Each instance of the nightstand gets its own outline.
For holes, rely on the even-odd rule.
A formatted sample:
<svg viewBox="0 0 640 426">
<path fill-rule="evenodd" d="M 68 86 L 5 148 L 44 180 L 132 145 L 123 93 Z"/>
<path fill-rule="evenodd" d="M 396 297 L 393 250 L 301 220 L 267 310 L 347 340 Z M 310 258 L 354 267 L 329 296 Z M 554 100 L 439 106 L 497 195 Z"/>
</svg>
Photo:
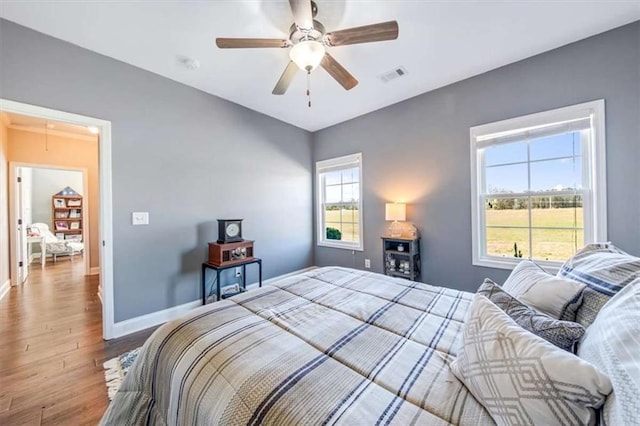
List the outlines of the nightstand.
<svg viewBox="0 0 640 426">
<path fill-rule="evenodd" d="M 420 281 L 421 272 L 420 249 L 420 238 L 382 237 L 383 245 L 383 266 L 385 275 L 404 278 L 413 281 Z"/>
</svg>

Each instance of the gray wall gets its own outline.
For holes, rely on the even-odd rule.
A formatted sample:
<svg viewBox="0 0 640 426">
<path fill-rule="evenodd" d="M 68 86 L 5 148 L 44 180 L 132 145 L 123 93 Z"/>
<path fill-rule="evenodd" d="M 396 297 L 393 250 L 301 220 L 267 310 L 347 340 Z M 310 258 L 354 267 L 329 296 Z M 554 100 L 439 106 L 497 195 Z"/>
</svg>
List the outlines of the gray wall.
<svg viewBox="0 0 640 426">
<path fill-rule="evenodd" d="M 0 19 L 0 97 L 108 120 L 112 122 L 113 229 L 115 320 L 120 321 L 195 300 L 200 297 L 199 277 L 200 265 L 207 255 L 207 242 L 217 239 L 217 218 L 244 218 L 244 238 L 254 239 L 256 255 L 263 258 L 265 279 L 312 265 L 311 175 L 312 165 L 311 134 L 307 132 L 208 94 Z M 150 226 L 131 226 L 132 211 L 150 211 Z M 252 273 L 248 282 L 254 281 L 257 274 Z"/>
<path fill-rule="evenodd" d="M 471 238 L 469 128 L 481 124 L 602 98 L 606 101 L 608 217 L 608 238 L 620 248 L 640 256 L 640 117 L 640 22 L 636 23 L 518 62 L 440 89 L 318 132 L 314 133 L 314 161 L 359 152 L 363 153 L 365 251 L 355 253 L 355 265 L 362 269 L 365 257 L 372 259 L 372 270 L 382 272 L 381 237 L 387 225 L 384 219 L 384 202 L 402 198 L 409 202 L 408 219 L 416 223 L 422 234 L 423 265 L 423 282 L 475 291 L 485 276 L 503 282 L 510 271 L 471 266 Z M 350 267 L 354 264 L 352 253 L 343 250 L 315 247 L 315 263 L 320 266 L 336 264 Z"/>
<path fill-rule="evenodd" d="M 83 182 L 83 176 L 82 172 L 78 171 L 44 168 L 30 168 L 32 171 L 32 197 L 31 201 L 32 215 L 32 223 L 38 222 L 48 224 L 53 233 L 55 232 L 52 223 L 52 196 L 66 187 L 69 186 L 81 195 L 84 195 Z M 93 237 L 98 239 L 98 236 Z"/>
</svg>

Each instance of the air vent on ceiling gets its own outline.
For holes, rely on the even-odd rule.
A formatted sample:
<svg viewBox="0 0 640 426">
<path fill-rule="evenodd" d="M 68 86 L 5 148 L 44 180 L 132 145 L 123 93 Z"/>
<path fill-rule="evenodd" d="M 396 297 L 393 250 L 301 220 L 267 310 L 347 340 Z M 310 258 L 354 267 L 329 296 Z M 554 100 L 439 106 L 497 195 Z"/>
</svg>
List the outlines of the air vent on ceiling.
<svg viewBox="0 0 640 426">
<path fill-rule="evenodd" d="M 379 78 L 382 82 L 387 83 L 392 80 L 402 77 L 406 76 L 408 74 L 407 70 L 403 66 L 399 66 L 394 69 L 379 76 Z"/>
</svg>

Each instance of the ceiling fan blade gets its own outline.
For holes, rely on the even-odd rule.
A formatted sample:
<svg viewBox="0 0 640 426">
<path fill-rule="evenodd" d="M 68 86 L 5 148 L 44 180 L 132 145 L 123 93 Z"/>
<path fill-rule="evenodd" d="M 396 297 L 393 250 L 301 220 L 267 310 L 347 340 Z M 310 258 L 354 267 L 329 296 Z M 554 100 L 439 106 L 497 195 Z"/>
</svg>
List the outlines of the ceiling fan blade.
<svg viewBox="0 0 640 426">
<path fill-rule="evenodd" d="M 354 77 L 341 65 L 328 53 L 325 53 L 320 65 L 339 83 L 347 90 L 350 90 L 358 84 L 358 80 Z"/>
<path fill-rule="evenodd" d="M 325 39 L 330 46 L 339 46 L 363 43 L 374 42 L 397 39 L 399 31 L 397 20 L 386 22 L 341 30 L 330 32 L 325 35 Z"/>
<path fill-rule="evenodd" d="M 313 22 L 311 0 L 289 0 L 290 6 L 294 17 L 294 21 L 299 28 L 309 29 L 313 29 Z"/>
<path fill-rule="evenodd" d="M 290 41 L 283 39 L 274 39 L 252 38 L 216 38 L 216 45 L 220 48 L 283 48 L 288 47 Z"/>
<path fill-rule="evenodd" d="M 290 61 L 281 76 L 274 88 L 271 94 L 277 95 L 281 95 L 285 93 L 296 74 L 298 69 L 297 65 L 292 61 Z"/>
</svg>

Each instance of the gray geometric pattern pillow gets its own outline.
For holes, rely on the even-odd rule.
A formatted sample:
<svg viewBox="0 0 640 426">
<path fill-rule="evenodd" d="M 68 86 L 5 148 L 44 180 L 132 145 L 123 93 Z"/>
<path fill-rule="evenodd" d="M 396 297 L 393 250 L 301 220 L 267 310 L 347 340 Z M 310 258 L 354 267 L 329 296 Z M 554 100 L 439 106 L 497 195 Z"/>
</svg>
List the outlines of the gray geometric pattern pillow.
<svg viewBox="0 0 640 426">
<path fill-rule="evenodd" d="M 585 328 L 579 324 L 574 322 L 558 320 L 530 308 L 506 292 L 495 283 L 489 279 L 485 280 L 476 293 L 485 296 L 512 318 L 516 323 L 525 329 L 539 336 L 558 347 L 570 352 L 574 352 L 574 348 L 577 343 L 585 332 Z"/>
<path fill-rule="evenodd" d="M 452 372 L 487 410 L 498 425 L 563 425 L 594 424 L 596 419 L 595 409 L 601 407 L 612 389 L 610 380 L 598 368 L 574 355 L 558 348 L 519 326 L 504 312 L 484 296 L 476 294 L 469 308 L 463 331 L 461 351 L 450 365 Z"/>
<path fill-rule="evenodd" d="M 628 284 L 640 277 L 640 258 L 632 256 L 609 243 L 593 243 L 585 246 L 565 262 L 560 269 L 557 276 L 575 281 L 587 285 L 583 297 L 583 302 L 577 312 L 576 321 L 587 327 L 593 323 L 597 314 L 607 301 Z"/>
</svg>

